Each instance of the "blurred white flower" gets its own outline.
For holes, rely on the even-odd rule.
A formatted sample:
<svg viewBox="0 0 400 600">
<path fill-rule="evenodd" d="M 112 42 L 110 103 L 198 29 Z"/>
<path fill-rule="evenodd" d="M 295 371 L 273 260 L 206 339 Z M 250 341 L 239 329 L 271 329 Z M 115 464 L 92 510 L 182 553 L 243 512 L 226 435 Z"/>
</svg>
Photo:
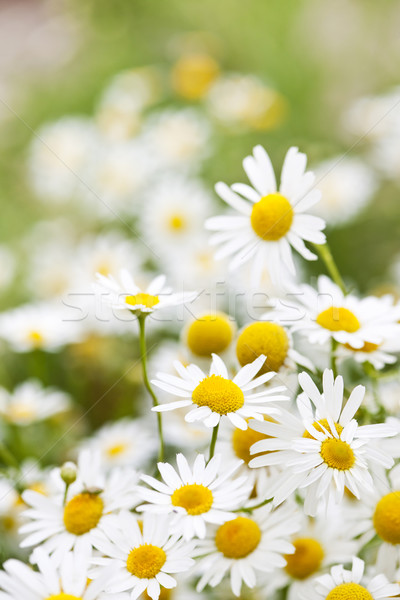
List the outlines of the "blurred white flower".
<svg viewBox="0 0 400 600">
<path fill-rule="evenodd" d="M 40 382 L 33 379 L 20 384 L 16 387 L 13 392 L 9 392 L 3 388 L 0 388 L 0 414 L 9 422 L 22 426 L 31 424 L 51 417 L 55 415 L 69 410 L 71 406 L 71 399 L 67 394 L 53 388 L 44 388 Z"/>
<path fill-rule="evenodd" d="M 316 205 L 314 210 L 315 214 L 325 219 L 328 224 L 332 226 L 347 222 L 356 217 L 372 199 L 378 187 L 378 182 L 372 170 L 359 159 L 337 156 L 315 166 L 314 171 L 318 188 L 322 194 L 320 202 Z"/>
</svg>

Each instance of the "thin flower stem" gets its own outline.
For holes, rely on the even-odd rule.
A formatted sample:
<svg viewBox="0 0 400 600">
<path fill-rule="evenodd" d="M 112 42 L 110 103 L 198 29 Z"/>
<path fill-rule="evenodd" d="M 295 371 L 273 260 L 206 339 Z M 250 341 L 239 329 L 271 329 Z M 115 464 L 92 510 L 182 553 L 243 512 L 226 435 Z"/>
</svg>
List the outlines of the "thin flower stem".
<svg viewBox="0 0 400 600">
<path fill-rule="evenodd" d="M 217 439 L 219 427 L 219 422 L 213 429 L 211 441 L 210 443 L 209 458 L 208 462 L 213 458 L 215 450 L 215 447 Z"/>
<path fill-rule="evenodd" d="M 262 507 L 272 502 L 273 498 L 269 498 L 251 507 L 247 507 L 238 509 L 231 512 L 241 512 L 252 513 L 253 511 L 254 510 Z"/>
<path fill-rule="evenodd" d="M 330 362 L 330 366 L 333 372 L 335 378 L 337 377 L 338 373 L 336 357 L 336 352 L 338 344 L 338 343 L 332 336 L 331 341 L 331 347 Z"/>
<path fill-rule="evenodd" d="M 65 506 L 67 498 L 68 492 L 70 485 L 69 483 L 65 483 L 65 490 L 63 500 L 63 506 Z"/>
<path fill-rule="evenodd" d="M 20 466 L 17 460 L 4 444 L 3 442 L 0 442 L 0 460 L 4 462 L 8 467 L 10 467 L 14 468 L 19 471 L 20 470 Z"/>
<path fill-rule="evenodd" d="M 345 295 L 347 292 L 346 287 L 338 269 L 331 252 L 329 247 L 327 243 L 322 245 L 316 244 L 312 244 L 318 253 L 320 258 L 324 263 L 332 279 L 340 288 Z"/>
<path fill-rule="evenodd" d="M 158 406 L 159 404 L 158 400 L 150 383 L 147 371 L 147 353 L 145 331 L 145 321 L 146 315 L 141 315 L 138 317 L 139 327 L 140 351 L 144 384 L 152 399 L 153 407 Z M 164 444 L 162 424 L 162 416 L 160 412 L 157 412 L 157 417 L 159 440 L 160 447 L 159 448 L 159 461 L 164 461 Z"/>
</svg>

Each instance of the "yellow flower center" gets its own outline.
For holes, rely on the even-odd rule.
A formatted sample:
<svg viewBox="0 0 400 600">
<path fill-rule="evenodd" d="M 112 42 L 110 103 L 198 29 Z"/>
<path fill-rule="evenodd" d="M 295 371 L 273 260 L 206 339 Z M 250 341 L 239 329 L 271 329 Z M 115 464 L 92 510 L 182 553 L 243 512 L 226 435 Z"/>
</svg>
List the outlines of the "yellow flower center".
<svg viewBox="0 0 400 600">
<path fill-rule="evenodd" d="M 344 344 L 345 347 L 350 350 L 354 352 L 358 352 L 369 353 L 375 352 L 379 347 L 381 345 L 377 344 L 368 342 L 364 342 L 364 345 L 360 348 L 355 348 L 353 347 L 349 344 Z"/>
<path fill-rule="evenodd" d="M 337 439 L 328 439 L 323 441 L 321 447 L 321 456 L 326 464 L 331 468 L 341 470 L 343 471 L 352 468 L 355 462 L 354 452 L 348 443 Z"/>
<path fill-rule="evenodd" d="M 303 580 L 309 577 L 317 571 L 319 570 L 324 556 L 324 552 L 320 543 L 316 540 L 312 538 L 299 538 L 293 541 L 295 549 L 295 554 L 284 555 L 287 562 L 285 569 L 292 578 Z"/>
<path fill-rule="evenodd" d="M 256 234 L 263 239 L 269 241 L 276 241 L 282 238 L 290 229 L 293 219 L 293 209 L 288 199 L 279 193 L 275 193 L 262 197 L 253 207 L 251 217 L 251 224 Z"/>
<path fill-rule="evenodd" d="M 145 544 L 131 550 L 127 559 L 127 570 L 133 575 L 139 578 L 146 579 L 152 579 L 158 574 L 166 561 L 167 557 L 165 551 L 160 547 L 149 544 Z"/>
<path fill-rule="evenodd" d="M 169 228 L 174 231 L 179 231 L 183 230 L 186 226 L 186 219 L 181 215 L 176 214 L 170 216 L 168 222 Z"/>
<path fill-rule="evenodd" d="M 173 593 L 171 589 L 168 589 L 161 586 L 159 600 L 170 600 L 172 595 L 173 598 Z M 146 589 L 141 597 L 145 599 L 146 600 L 152 600 L 148 594 Z"/>
<path fill-rule="evenodd" d="M 173 86 L 177 94 L 188 100 L 193 100 L 201 98 L 207 91 L 219 73 L 219 67 L 216 61 L 211 56 L 200 54 L 192 54 L 181 58 L 175 65 L 172 72 L 172 80 Z"/>
<path fill-rule="evenodd" d="M 244 395 L 241 389 L 232 381 L 224 378 L 218 375 L 211 375 L 202 380 L 194 390 L 192 396 L 193 403 L 201 407 L 208 406 L 214 412 L 224 415 L 239 410 L 244 404 Z"/>
<path fill-rule="evenodd" d="M 373 597 L 368 590 L 364 587 L 358 584 L 354 583 L 345 583 L 336 587 L 330 592 L 326 598 L 326 600 L 373 600 Z"/>
<path fill-rule="evenodd" d="M 21 403 L 19 404 L 15 403 L 10 405 L 8 411 L 8 417 L 12 420 L 31 420 L 37 415 L 33 406 Z"/>
<path fill-rule="evenodd" d="M 258 455 L 254 454 L 250 454 L 250 448 L 257 442 L 271 437 L 248 427 L 246 430 L 235 428 L 232 435 L 232 444 L 233 450 L 237 457 L 242 460 L 247 464 Z M 273 422 L 273 419 L 264 416 L 265 421 Z"/>
<path fill-rule="evenodd" d="M 139 293 L 132 296 L 128 296 L 125 298 L 125 302 L 133 306 L 139 305 L 143 305 L 147 308 L 152 308 L 159 303 L 159 297 L 155 296 L 145 293 Z"/>
<path fill-rule="evenodd" d="M 314 421 L 313 426 L 317 431 L 325 434 L 325 430 L 331 435 L 332 435 L 332 431 L 328 422 L 327 419 L 322 419 L 319 421 Z M 338 423 L 335 423 L 335 429 L 339 436 L 343 430 L 343 426 Z M 317 439 L 306 430 L 303 435 L 304 438 L 313 439 Z"/>
<path fill-rule="evenodd" d="M 188 328 L 187 337 L 187 343 L 190 350 L 197 356 L 209 356 L 213 353 L 219 354 L 227 349 L 231 342 L 233 337 L 233 328 L 227 315 L 221 313 L 217 315 L 206 315 L 192 322 Z"/>
<path fill-rule="evenodd" d="M 209 511 L 213 503 L 213 493 L 206 487 L 199 484 L 187 484 L 175 490 L 171 497 L 171 501 L 174 506 L 181 507 L 185 509 L 189 515 L 199 515 Z"/>
<path fill-rule="evenodd" d="M 44 337 L 43 336 L 39 331 L 33 330 L 28 333 L 27 337 L 29 342 L 36 348 L 38 348 L 42 346 L 44 341 Z"/>
<path fill-rule="evenodd" d="M 345 331 L 349 333 L 354 333 L 361 327 L 360 323 L 356 316 L 349 310 L 343 307 L 330 307 L 320 313 L 317 317 L 316 322 L 322 327 L 331 331 Z"/>
<path fill-rule="evenodd" d="M 400 491 L 395 491 L 386 495 L 380 499 L 376 506 L 373 518 L 373 522 L 376 532 L 384 541 L 394 545 L 400 544 Z"/>
<path fill-rule="evenodd" d="M 118 456 L 122 454 L 127 450 L 128 446 L 126 443 L 120 443 L 108 447 L 106 451 L 107 455 L 111 458 L 113 458 Z"/>
<path fill-rule="evenodd" d="M 240 559 L 246 557 L 256 549 L 260 542 L 262 534 L 260 529 L 257 523 L 251 519 L 244 517 L 240 517 L 227 522 L 218 528 L 215 539 L 216 547 L 225 557 L 233 559 Z"/>
<path fill-rule="evenodd" d="M 82 600 L 82 598 L 68 594 L 62 593 L 54 595 L 53 595 L 47 598 L 46 600 Z"/>
<path fill-rule="evenodd" d="M 284 363 L 289 349 L 289 338 L 284 328 L 274 323 L 264 322 L 259 322 L 248 325 L 241 333 L 237 341 L 236 351 L 238 360 L 241 366 L 251 363 L 259 356 L 263 353 L 267 358 L 258 375 L 271 371 L 278 371 Z"/>
<path fill-rule="evenodd" d="M 104 505 L 100 495 L 84 492 L 72 498 L 65 506 L 63 519 L 67 531 L 77 536 L 85 534 L 97 526 L 103 513 Z"/>
</svg>

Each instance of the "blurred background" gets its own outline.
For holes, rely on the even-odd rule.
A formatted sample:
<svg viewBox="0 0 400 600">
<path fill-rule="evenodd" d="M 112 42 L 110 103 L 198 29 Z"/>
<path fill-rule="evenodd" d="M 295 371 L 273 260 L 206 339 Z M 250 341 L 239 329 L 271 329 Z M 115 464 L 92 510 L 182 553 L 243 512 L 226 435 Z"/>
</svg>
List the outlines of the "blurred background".
<svg viewBox="0 0 400 600">
<path fill-rule="evenodd" d="M 265 146 L 278 172 L 288 147 L 297 146 L 306 154 L 324 195 L 318 213 L 328 221 L 328 239 L 342 275 L 361 293 L 400 290 L 400 80 L 400 0 L 248 0 L 156 1 L 144 0 L 0 0 L 0 338 L 1 342 L 0 383 L 9 394 L 25 379 L 34 377 L 43 386 L 57 386 L 72 397 L 70 416 L 55 415 L 50 426 L 35 417 L 11 414 L 0 404 L 9 425 L 2 434 L 18 459 L 39 456 L 45 465 L 66 458 L 72 441 L 110 421 L 136 413 L 142 395 L 135 324 L 106 323 L 88 317 L 83 324 L 60 322 L 61 301 L 69 295 L 90 293 L 96 270 L 106 275 L 125 267 L 146 277 L 165 271 L 174 287 L 212 288 L 226 271 L 214 263 L 202 225 L 207 217 L 225 210 L 212 189 L 216 181 L 245 181 L 241 162 L 256 143 Z M 153 325 L 151 345 L 178 342 L 180 328 Z M 324 267 L 309 263 L 301 266 L 302 279 L 308 281 Z M 246 289 L 246 275 L 230 282 L 234 289 Z M 49 451 L 43 455 L 40 442 L 45 438 Z"/>
</svg>

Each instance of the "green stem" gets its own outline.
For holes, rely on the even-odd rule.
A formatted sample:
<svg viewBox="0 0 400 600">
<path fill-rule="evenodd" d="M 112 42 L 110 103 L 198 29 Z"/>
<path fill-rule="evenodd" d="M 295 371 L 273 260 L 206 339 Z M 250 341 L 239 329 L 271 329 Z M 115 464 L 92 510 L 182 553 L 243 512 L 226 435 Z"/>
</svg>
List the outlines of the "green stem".
<svg viewBox="0 0 400 600">
<path fill-rule="evenodd" d="M 215 447 L 217 439 L 219 427 L 219 422 L 213 429 L 209 452 L 209 458 L 208 462 L 213 458 L 215 450 Z"/>
<path fill-rule="evenodd" d="M 65 486 L 65 490 L 63 500 L 63 506 L 65 506 L 67 498 L 68 492 L 70 485 L 71 484 L 66 483 Z"/>
<path fill-rule="evenodd" d="M 338 343 L 332 336 L 331 341 L 331 347 L 330 362 L 330 366 L 333 372 L 335 378 L 337 377 L 338 373 L 336 358 L 336 351 L 338 344 Z"/>
<path fill-rule="evenodd" d="M 20 466 L 17 460 L 4 444 L 3 442 L 0 442 L 0 460 L 4 462 L 7 466 L 14 468 L 19 471 L 20 470 Z"/>
<path fill-rule="evenodd" d="M 158 400 L 150 383 L 147 371 L 147 353 L 145 333 L 145 321 L 146 315 L 141 315 L 138 317 L 139 327 L 139 333 L 141 361 L 142 365 L 143 378 L 145 386 L 151 396 L 154 407 L 159 405 Z M 159 452 L 159 461 L 164 461 L 164 445 L 162 425 L 162 416 L 160 412 L 157 412 L 157 417 L 159 440 L 160 445 Z"/>
<path fill-rule="evenodd" d="M 323 245 L 316 244 L 312 244 L 318 253 L 320 258 L 324 263 L 332 279 L 340 288 L 345 295 L 347 292 L 346 287 L 338 269 L 331 252 L 329 247 L 327 243 Z"/>
<path fill-rule="evenodd" d="M 241 512 L 252 513 L 253 511 L 254 510 L 264 506 L 272 502 L 273 498 L 270 498 L 263 501 L 258 504 L 251 507 L 249 507 L 238 509 L 232 512 Z"/>
</svg>

